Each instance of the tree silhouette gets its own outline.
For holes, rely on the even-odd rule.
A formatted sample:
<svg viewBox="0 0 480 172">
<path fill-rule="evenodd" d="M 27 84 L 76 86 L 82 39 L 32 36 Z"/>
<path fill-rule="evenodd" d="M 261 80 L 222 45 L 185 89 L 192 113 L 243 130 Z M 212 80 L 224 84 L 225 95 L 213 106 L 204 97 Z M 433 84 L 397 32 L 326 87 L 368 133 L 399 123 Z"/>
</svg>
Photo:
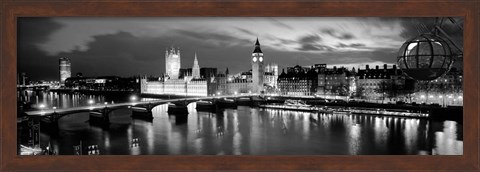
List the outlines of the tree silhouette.
<svg viewBox="0 0 480 172">
<path fill-rule="evenodd" d="M 386 96 L 386 92 L 387 92 L 389 86 L 389 82 L 385 80 L 381 81 L 378 85 L 378 87 L 374 90 L 377 94 L 378 93 L 382 95 L 382 103 L 383 105 Z"/>
<path fill-rule="evenodd" d="M 365 94 L 364 96 L 365 92 L 365 88 L 363 86 L 359 86 L 356 88 L 355 97 L 362 99 L 365 99 Z"/>
</svg>

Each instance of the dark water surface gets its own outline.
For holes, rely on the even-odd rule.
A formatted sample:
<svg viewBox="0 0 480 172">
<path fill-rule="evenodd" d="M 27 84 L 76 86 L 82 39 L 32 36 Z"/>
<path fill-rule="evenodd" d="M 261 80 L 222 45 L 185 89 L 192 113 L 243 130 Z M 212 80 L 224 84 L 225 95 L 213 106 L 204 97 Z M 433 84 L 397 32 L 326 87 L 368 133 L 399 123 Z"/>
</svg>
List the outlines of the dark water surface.
<svg viewBox="0 0 480 172">
<path fill-rule="evenodd" d="M 367 154 L 371 155 L 398 154 L 443 154 L 454 155 L 463 154 L 463 136 L 462 125 L 454 121 L 433 121 L 422 119 L 341 114 L 324 114 L 255 108 L 240 106 L 236 109 L 228 109 L 218 113 L 199 112 L 195 110 L 196 103 L 192 103 L 188 106 L 189 116 L 182 118 L 167 113 L 167 105 L 160 105 L 153 109 L 153 121 L 130 118 L 131 110 L 127 109 L 116 110 L 110 114 L 110 125 L 106 127 L 88 124 L 88 113 L 82 113 L 72 114 L 61 118 L 59 122 L 59 131 L 55 133 L 41 131 L 41 146 L 46 147 L 49 141 L 55 151 L 62 155 L 69 155 L 74 154 L 74 146 L 82 143 L 83 154 L 88 154 L 88 145 L 98 145 L 99 154 L 116 155 L 358 155 Z M 94 96 L 48 93 L 39 93 L 44 95 L 33 95 L 33 100 L 41 100 L 34 103 L 58 104 L 54 106 L 65 107 L 81 105 L 89 99 L 94 99 L 98 102 L 105 101 L 114 101 L 102 96 Z"/>
</svg>

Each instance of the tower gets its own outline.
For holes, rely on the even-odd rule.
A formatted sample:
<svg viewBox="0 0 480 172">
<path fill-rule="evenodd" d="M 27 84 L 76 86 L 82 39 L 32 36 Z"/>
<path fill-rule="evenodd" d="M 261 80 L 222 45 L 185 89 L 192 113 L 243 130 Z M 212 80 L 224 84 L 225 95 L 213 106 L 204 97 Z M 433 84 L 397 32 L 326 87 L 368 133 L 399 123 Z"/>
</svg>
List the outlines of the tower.
<svg viewBox="0 0 480 172">
<path fill-rule="evenodd" d="M 200 68 L 198 64 L 197 55 L 195 52 L 195 56 L 194 63 L 192 69 L 192 78 L 200 78 Z"/>
<path fill-rule="evenodd" d="M 264 78 L 264 68 L 263 64 L 264 64 L 263 52 L 261 51 L 260 44 L 257 37 L 254 50 L 252 54 L 252 93 L 261 93 L 262 90 L 263 92 Z"/>
<path fill-rule="evenodd" d="M 60 83 L 63 85 L 66 79 L 71 77 L 71 63 L 69 58 L 65 57 L 61 57 L 60 59 L 59 57 L 59 65 L 60 79 Z"/>
<path fill-rule="evenodd" d="M 180 49 L 174 50 L 176 49 L 172 46 L 170 50 L 166 50 L 165 57 L 165 62 L 166 68 L 165 66 L 166 72 L 165 72 L 170 78 L 171 79 L 177 79 L 179 78 L 180 66 L 181 65 L 180 60 L 181 56 L 180 55 Z"/>
</svg>

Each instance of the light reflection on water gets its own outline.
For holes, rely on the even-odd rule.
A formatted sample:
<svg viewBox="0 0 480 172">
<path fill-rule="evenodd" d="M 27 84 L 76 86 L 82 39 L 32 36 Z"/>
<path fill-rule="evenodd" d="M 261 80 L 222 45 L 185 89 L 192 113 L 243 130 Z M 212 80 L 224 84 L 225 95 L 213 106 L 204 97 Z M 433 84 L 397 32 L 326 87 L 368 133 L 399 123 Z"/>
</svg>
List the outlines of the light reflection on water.
<svg viewBox="0 0 480 172">
<path fill-rule="evenodd" d="M 98 145 L 101 154 L 124 155 L 343 155 L 408 154 L 459 155 L 463 154 L 463 134 L 462 125 L 453 121 L 432 121 L 421 119 L 340 114 L 322 114 L 266 109 L 262 109 L 240 106 L 236 109 L 229 109 L 217 113 L 199 112 L 195 111 L 195 102 L 188 106 L 189 114 L 186 118 L 182 118 L 167 114 L 167 105 L 160 105 L 153 109 L 154 120 L 132 119 L 130 109 L 122 109 L 114 111 L 110 114 L 111 124 L 107 127 L 96 126 L 88 123 L 88 113 L 71 114 L 60 119 L 59 125 L 60 129 L 57 134 L 52 134 L 42 130 L 41 139 L 42 147 L 46 147 L 50 140 L 54 150 L 60 154 L 73 154 L 73 147 L 81 142 L 85 153 L 87 145 Z M 47 98 L 39 96 L 33 98 L 58 105 L 75 106 L 85 100 L 85 96 L 67 96 L 63 99 L 61 95 L 54 94 Z M 102 97 L 94 97 L 100 101 L 105 99 Z"/>
<path fill-rule="evenodd" d="M 440 122 L 417 119 L 339 114 L 316 114 L 276 110 L 266 110 L 240 106 L 237 110 L 229 109 L 216 114 L 203 112 L 196 112 L 194 102 L 188 108 L 190 113 L 186 119 L 179 119 L 175 116 L 169 116 L 166 112 L 168 106 L 162 105 L 153 109 L 154 121 L 148 121 L 137 119 L 131 119 L 129 109 L 113 111 L 111 115 L 111 123 L 108 129 L 87 124 L 88 114 L 70 115 L 61 119 L 59 136 L 49 137 L 45 132 L 42 136 L 42 144 L 47 144 L 50 137 L 55 149 L 61 154 L 73 154 L 73 146 L 78 144 L 82 140 L 83 145 L 99 145 L 101 154 L 118 154 L 139 155 L 143 154 L 196 155 L 305 155 L 309 154 L 326 155 L 396 154 L 439 154 L 458 155 L 463 153 L 463 141 L 459 136 L 457 128 L 463 127 L 452 120 Z M 132 146 L 132 141 L 135 137 L 139 139 L 137 147 Z"/>
</svg>

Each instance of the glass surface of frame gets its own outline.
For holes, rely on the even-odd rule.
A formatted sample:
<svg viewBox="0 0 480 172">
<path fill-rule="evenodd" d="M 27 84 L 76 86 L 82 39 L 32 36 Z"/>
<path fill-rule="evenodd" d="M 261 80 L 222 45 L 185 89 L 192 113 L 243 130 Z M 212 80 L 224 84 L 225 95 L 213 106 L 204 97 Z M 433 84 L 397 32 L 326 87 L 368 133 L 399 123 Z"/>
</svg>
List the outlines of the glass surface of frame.
<svg viewBox="0 0 480 172">
<path fill-rule="evenodd" d="M 380 17 L 218 17 L 164 17 L 130 18 L 62 17 L 37 18 L 19 17 L 18 21 L 17 134 L 19 155 L 463 155 L 463 17 L 392 18 Z M 442 63 L 447 59 L 453 61 L 439 67 L 434 63 Z"/>
<path fill-rule="evenodd" d="M 36 171 L 84 171 L 93 170 L 116 171 L 161 170 L 182 170 L 186 171 L 201 170 L 273 170 L 294 171 L 317 170 L 373 170 L 386 171 L 394 169 L 398 171 L 418 170 L 427 171 L 475 171 L 479 169 L 478 152 L 479 145 L 478 138 L 478 77 L 479 69 L 478 52 L 479 48 L 478 21 L 480 4 L 475 1 L 418 1 L 410 0 L 399 2 L 392 1 L 376 2 L 332 2 L 288 1 L 274 2 L 252 1 L 247 2 L 235 1 L 224 2 L 202 1 L 161 1 L 136 2 L 118 1 L 38 1 L 34 2 L 2 1 L 0 5 L 1 27 L 0 43 L 1 49 L 0 72 L 2 81 L 0 85 L 1 136 L 0 140 L 1 154 L 0 162 L 2 171 Z M 21 18 L 117 18 L 168 18 L 172 17 L 195 18 L 258 18 L 262 16 L 278 18 L 290 17 L 307 18 L 313 17 L 378 18 L 432 18 L 435 24 L 435 18 L 451 17 L 463 22 L 463 46 L 449 46 L 455 55 L 458 47 L 463 48 L 463 67 L 462 71 L 463 97 L 463 119 L 456 133 L 462 133 L 461 139 L 463 151 L 461 155 L 452 153 L 433 156 L 428 156 L 413 154 L 401 154 L 311 155 L 280 154 L 270 155 L 263 154 L 253 155 L 173 154 L 132 156 L 125 154 L 106 154 L 100 150 L 101 144 L 87 144 L 77 141 L 73 150 L 82 150 L 82 155 L 88 155 L 88 150 L 96 152 L 102 156 L 78 156 L 74 155 L 50 156 L 42 156 L 20 155 L 21 149 L 17 133 L 20 114 L 17 107 L 19 68 L 20 53 L 19 22 Z M 413 48 L 418 54 L 408 53 L 412 56 L 403 56 L 409 44 L 404 41 L 394 52 L 395 60 L 390 67 L 394 64 L 409 78 L 416 78 L 424 82 L 430 77 L 447 75 L 444 71 L 455 68 L 447 64 L 453 59 L 446 56 L 449 52 L 438 53 L 440 49 L 449 50 L 444 46 L 439 47 L 437 43 L 444 44 L 441 40 L 446 37 L 441 30 L 435 30 L 442 38 L 429 41 L 420 39 L 415 42 L 422 42 L 420 48 Z M 257 36 L 262 52 L 257 55 L 263 58 L 266 64 L 270 61 L 268 51 L 268 39 L 255 34 L 255 38 L 248 38 L 249 52 L 244 56 L 252 62 Z M 59 155 L 57 143 L 40 141 L 44 148 L 39 154 Z M 70 61 L 70 76 L 76 76 L 74 59 L 65 56 L 63 61 L 64 77 L 68 75 L 68 61 Z M 180 46 L 181 57 L 180 68 L 193 68 L 195 59 L 184 60 L 196 55 L 183 55 L 184 51 Z M 83 102 L 88 106 L 103 107 L 117 103 L 89 99 Z M 137 153 L 145 152 L 144 140 L 137 137 L 126 140 L 134 145 L 138 145 Z M 426 29 L 422 26 L 417 30 L 424 30 L 404 40 L 423 37 L 434 31 L 429 24 Z M 40 120 L 33 120 L 32 126 L 40 123 L 40 129 L 30 133 L 40 133 L 38 139 L 45 138 L 44 124 Z M 101 111 L 91 113 L 99 121 L 118 122 L 119 118 L 103 118 Z M 125 96 L 122 102 L 131 103 L 143 99 L 142 95 Z M 175 102 L 171 112 L 179 113 L 190 112 L 190 108 L 174 108 L 181 102 Z M 183 105 L 194 105 L 182 97 L 154 97 L 154 99 L 172 99 L 179 98 L 184 100 Z M 127 117 L 123 120 L 150 121 L 156 118 Z M 58 129 L 62 130 L 62 121 L 73 115 L 62 116 L 57 113 L 55 119 L 60 119 Z M 106 131 L 112 129 L 94 121 L 90 128 L 101 128 Z M 405 62 L 412 63 L 416 70 L 429 72 L 414 72 L 414 70 L 401 70 L 406 67 Z M 46 114 L 61 107 L 50 107 L 44 104 L 42 109 Z M 203 68 L 204 62 L 197 53 L 198 68 Z M 123 109 L 110 107 L 107 112 L 112 114 Z M 256 99 L 256 102 L 273 102 L 272 98 L 268 99 Z M 303 104 L 294 99 L 284 102 L 292 104 Z M 177 118 L 169 117 L 171 126 L 176 123 Z M 82 52 L 88 50 L 75 46 L 74 51 Z M 60 57 L 56 57 L 58 69 L 60 75 Z M 189 121 L 179 120 L 179 125 L 189 124 Z M 228 99 L 221 106 L 232 105 Z M 231 68 L 229 74 L 234 75 L 237 71 Z M 246 99 L 237 91 L 237 98 Z M 140 112 L 146 108 L 132 107 Z M 232 66 L 242 65 L 232 60 Z M 76 34 L 66 35 L 74 39 Z M 159 59 L 165 59 L 165 55 L 159 55 Z M 162 62 L 158 69 L 166 67 Z M 104 78 L 99 80 L 91 81 L 101 83 Z M 309 104 L 313 103 L 305 99 L 304 103 Z M 41 51 L 32 55 L 43 55 Z M 29 149 L 32 153 L 40 149 Z M 226 73 L 226 68 L 218 71 Z M 457 119 L 447 119 L 451 121 L 461 121 Z M 169 68 L 178 68 L 175 64 Z M 112 35 L 123 30 L 116 30 Z M 87 40 L 85 44 L 95 41 Z M 254 104 L 258 109 L 260 104 Z M 376 65 L 368 68 L 375 69 Z M 395 140 L 400 143 L 407 142 Z M 383 67 L 380 63 L 379 70 Z M 297 66 L 296 71 L 301 71 Z M 386 84 L 381 84 L 384 89 Z M 165 72 L 163 68 L 160 73 Z"/>
</svg>

